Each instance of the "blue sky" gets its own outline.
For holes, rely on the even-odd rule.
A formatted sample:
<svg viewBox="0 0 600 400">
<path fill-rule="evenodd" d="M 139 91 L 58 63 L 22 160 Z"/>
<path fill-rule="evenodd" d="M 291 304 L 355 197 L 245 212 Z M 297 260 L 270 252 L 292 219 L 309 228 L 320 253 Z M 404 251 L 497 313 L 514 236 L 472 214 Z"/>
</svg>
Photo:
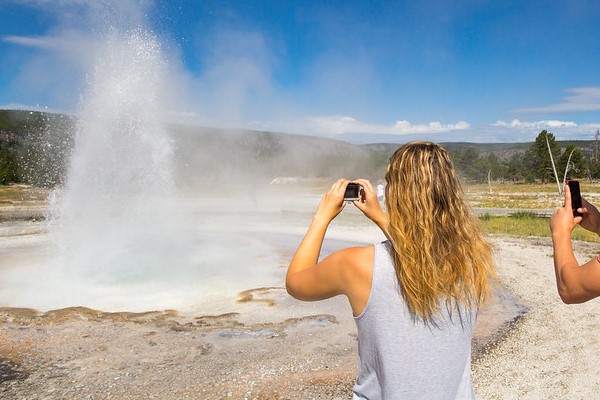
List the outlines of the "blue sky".
<svg viewBox="0 0 600 400">
<path fill-rule="evenodd" d="M 600 123 L 600 1 L 380 1 L 304 0 L 245 1 L 57 0 L 1 0 L 0 5 L 0 108 L 23 108 L 76 113 L 90 72 L 92 56 L 108 25 L 124 31 L 140 27 L 156 37 L 168 67 L 170 95 L 164 105 L 172 119 L 202 125 L 277 131 L 330 137 L 357 142 L 380 142 L 416 140 L 494 142 L 532 141 L 543 128 L 554 133 L 557 139 L 592 139 Z"/>
</svg>

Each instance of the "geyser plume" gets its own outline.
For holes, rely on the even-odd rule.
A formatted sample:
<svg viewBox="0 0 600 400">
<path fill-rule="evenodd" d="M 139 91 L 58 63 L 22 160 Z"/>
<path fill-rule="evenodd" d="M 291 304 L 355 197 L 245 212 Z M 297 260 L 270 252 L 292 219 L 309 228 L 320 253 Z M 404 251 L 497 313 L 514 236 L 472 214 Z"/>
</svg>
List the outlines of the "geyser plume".
<svg viewBox="0 0 600 400">
<path fill-rule="evenodd" d="M 261 159 L 271 154 L 278 160 L 286 158 L 278 146 L 271 148 L 269 136 L 260 135 L 261 140 L 246 140 L 242 134 L 227 142 L 218 134 L 213 141 L 205 139 L 195 127 L 179 127 L 180 132 L 167 126 L 173 91 L 182 77 L 164 56 L 159 38 L 144 28 L 124 29 L 113 27 L 98 37 L 85 38 L 93 57 L 82 51 L 80 62 L 89 66 L 78 112 L 75 142 L 64 186 L 52 193 L 48 234 L 25 240 L 27 244 L 15 252 L 7 251 L 6 268 L 0 267 L 0 305 L 46 310 L 74 306 L 84 306 L 107 311 L 142 311 L 160 309 L 227 311 L 239 292 L 248 288 L 279 285 L 281 281 L 281 249 L 271 243 L 270 231 L 283 206 L 278 198 L 261 194 L 259 187 L 263 171 L 265 176 L 271 173 Z M 174 176 L 177 167 L 188 187 L 186 193 L 175 193 Z M 258 146 L 259 161 L 247 148 L 249 143 Z M 177 101 L 186 97 L 182 90 L 177 90 Z"/>
<path fill-rule="evenodd" d="M 141 29 L 122 31 L 114 29 L 106 33 L 99 47 L 93 69 L 88 78 L 87 87 L 81 101 L 78 127 L 66 185 L 62 191 L 56 193 L 51 232 L 60 247 L 60 255 L 54 268 L 67 272 L 70 278 L 105 283 L 137 282 L 176 276 L 176 268 L 182 269 L 185 252 L 177 246 L 182 246 L 177 209 L 174 203 L 172 144 L 161 116 L 165 110 L 162 100 L 166 82 L 167 67 L 158 39 L 150 33 Z"/>
</svg>

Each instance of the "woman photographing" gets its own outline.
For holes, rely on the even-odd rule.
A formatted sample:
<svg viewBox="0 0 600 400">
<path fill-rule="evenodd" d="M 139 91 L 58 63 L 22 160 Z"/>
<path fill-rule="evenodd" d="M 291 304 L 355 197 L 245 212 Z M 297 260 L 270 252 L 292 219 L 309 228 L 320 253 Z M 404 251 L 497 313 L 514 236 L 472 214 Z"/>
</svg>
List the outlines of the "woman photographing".
<svg viewBox="0 0 600 400">
<path fill-rule="evenodd" d="M 353 399 L 473 399 L 473 390 L 470 373 L 471 341 L 479 307 L 491 294 L 495 275 L 491 247 L 465 204 L 461 187 L 449 155 L 443 147 L 430 142 L 413 142 L 402 146 L 391 157 L 386 174 L 385 215 L 381 209 L 376 193 L 369 181 L 362 179 L 354 181 L 363 187 L 363 197 L 353 203 L 386 234 L 387 241 L 373 245 L 340 250 L 319 261 L 319 254 L 328 225 L 346 206 L 343 196 L 349 180 L 339 179 L 324 196 L 303 239 L 290 264 L 286 278 L 286 288 L 291 295 L 299 300 L 312 301 L 343 295 L 348 298 L 358 330 L 358 376 L 353 389 Z"/>
</svg>

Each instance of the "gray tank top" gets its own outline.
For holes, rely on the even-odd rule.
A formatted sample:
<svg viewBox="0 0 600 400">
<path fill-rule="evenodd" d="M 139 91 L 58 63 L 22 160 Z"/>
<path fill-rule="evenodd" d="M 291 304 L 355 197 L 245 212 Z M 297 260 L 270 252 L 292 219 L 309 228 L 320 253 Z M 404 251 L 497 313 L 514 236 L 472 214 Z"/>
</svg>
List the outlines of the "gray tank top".
<svg viewBox="0 0 600 400">
<path fill-rule="evenodd" d="M 354 398 L 374 400 L 379 399 L 389 400 L 408 399 L 474 399 L 470 370 L 471 352 L 471 341 L 477 313 L 468 311 L 463 308 L 448 310 L 444 301 L 441 307 L 442 312 L 435 318 L 435 324 L 413 319 L 400 293 L 391 255 L 392 248 L 388 241 L 375 245 L 372 286 L 368 302 L 362 313 L 355 318 L 358 334 L 359 371 L 356 383 L 353 389 Z"/>
</svg>

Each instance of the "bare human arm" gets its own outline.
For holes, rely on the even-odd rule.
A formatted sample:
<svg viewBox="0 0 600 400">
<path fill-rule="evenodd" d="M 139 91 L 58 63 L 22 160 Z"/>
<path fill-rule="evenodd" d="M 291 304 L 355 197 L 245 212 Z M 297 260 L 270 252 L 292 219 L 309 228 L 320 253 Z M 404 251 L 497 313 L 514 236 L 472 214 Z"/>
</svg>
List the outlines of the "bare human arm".
<svg viewBox="0 0 600 400">
<path fill-rule="evenodd" d="M 372 273 L 368 266 L 372 265 L 373 253 L 373 246 L 350 248 L 334 252 L 319 263 L 318 259 L 326 231 L 331 221 L 342 211 L 345 206 L 343 199 L 344 192 L 349 180 L 342 179 L 334 183 L 331 188 L 324 196 L 303 239 L 300 244 L 288 268 L 286 276 L 286 288 L 289 294 L 300 300 L 309 301 L 322 300 L 343 294 L 348 297 L 354 313 L 358 315 L 362 310 L 368 299 Z"/>
<path fill-rule="evenodd" d="M 574 255 L 571 238 L 571 234 L 576 225 L 580 223 L 588 217 L 586 229 L 591 230 L 598 226 L 599 216 L 594 214 L 598 212 L 596 208 L 587 202 L 582 203 L 585 207 L 578 209 L 583 212 L 584 217 L 574 217 L 571 205 L 571 195 L 568 185 L 565 185 L 565 205 L 554 212 L 550 221 L 554 251 L 554 265 L 558 292 L 563 302 L 568 304 L 585 302 L 600 295 L 600 263 L 595 257 L 581 266 Z M 590 213 L 588 206 L 594 207 Z"/>
</svg>

